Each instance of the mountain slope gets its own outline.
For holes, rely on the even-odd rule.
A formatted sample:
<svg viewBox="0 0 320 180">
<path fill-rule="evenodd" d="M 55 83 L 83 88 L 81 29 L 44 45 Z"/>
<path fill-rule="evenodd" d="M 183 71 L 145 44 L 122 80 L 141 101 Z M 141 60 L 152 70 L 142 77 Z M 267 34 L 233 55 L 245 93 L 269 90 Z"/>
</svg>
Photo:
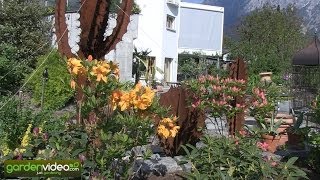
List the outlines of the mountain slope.
<svg viewBox="0 0 320 180">
<path fill-rule="evenodd" d="M 239 22 L 240 18 L 249 12 L 258 8 L 260 8 L 264 5 L 268 3 L 275 6 L 280 5 L 281 8 L 286 8 L 289 4 L 293 4 L 298 10 L 299 15 L 302 17 L 305 29 L 311 32 L 316 32 L 318 28 L 320 30 L 320 0 L 203 0 L 203 4 L 220 6 L 225 7 L 225 27 L 227 32 L 230 27 L 234 27 Z"/>
</svg>

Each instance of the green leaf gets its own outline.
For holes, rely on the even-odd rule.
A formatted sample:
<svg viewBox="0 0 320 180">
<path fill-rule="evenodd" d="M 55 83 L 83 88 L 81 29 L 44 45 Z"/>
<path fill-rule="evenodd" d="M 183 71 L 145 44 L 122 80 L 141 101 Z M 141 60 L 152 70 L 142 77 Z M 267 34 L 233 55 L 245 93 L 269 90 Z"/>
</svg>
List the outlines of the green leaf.
<svg viewBox="0 0 320 180">
<path fill-rule="evenodd" d="M 298 158 L 299 157 L 293 157 L 289 159 L 286 164 L 287 167 L 290 167 L 295 163 Z"/>
<path fill-rule="evenodd" d="M 71 157 L 74 157 L 79 158 L 77 156 L 81 153 L 85 151 L 85 149 L 77 149 L 73 151 Z"/>
</svg>

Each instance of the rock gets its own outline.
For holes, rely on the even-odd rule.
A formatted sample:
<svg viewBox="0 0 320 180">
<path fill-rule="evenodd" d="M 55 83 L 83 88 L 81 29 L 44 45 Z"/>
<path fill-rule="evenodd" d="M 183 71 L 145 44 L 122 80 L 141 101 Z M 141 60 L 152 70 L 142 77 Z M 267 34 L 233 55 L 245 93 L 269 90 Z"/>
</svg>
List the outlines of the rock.
<svg viewBox="0 0 320 180">
<path fill-rule="evenodd" d="M 162 148 L 158 145 L 151 145 L 150 147 L 153 153 L 156 154 L 164 155 L 165 154 Z"/>
<path fill-rule="evenodd" d="M 131 149 L 131 153 L 129 154 L 129 153 L 127 154 L 126 152 L 126 155 L 131 155 L 134 157 L 143 157 L 148 151 L 153 153 L 154 154 L 160 154 L 158 155 L 163 156 L 165 154 L 162 148 L 158 145 L 152 145 L 148 144 L 150 145 L 138 146 L 134 147 Z"/>
<path fill-rule="evenodd" d="M 155 155 L 153 159 L 147 160 L 139 159 L 135 160 L 133 167 L 134 176 L 135 178 L 133 179 L 143 179 L 152 174 L 158 176 L 163 176 L 167 174 L 174 173 L 180 171 L 182 171 L 182 169 L 173 158 L 169 157 L 162 157 Z"/>
<path fill-rule="evenodd" d="M 159 161 L 161 158 L 159 154 L 152 154 L 150 158 L 152 160 L 154 160 Z"/>
<path fill-rule="evenodd" d="M 152 145 L 159 145 L 160 144 L 159 139 L 156 135 L 152 135 L 148 138 L 148 142 Z"/>
<path fill-rule="evenodd" d="M 174 158 L 180 167 L 182 167 L 182 170 L 185 172 L 191 172 L 192 168 L 192 164 L 189 160 L 187 163 L 183 163 L 184 160 L 185 162 L 186 158 L 183 156 L 175 156 Z M 182 163 L 184 164 L 181 164 Z"/>
<path fill-rule="evenodd" d="M 217 127 L 213 124 L 211 123 L 207 123 L 209 124 L 206 124 L 206 128 L 209 130 L 215 130 L 216 128 Z"/>
<path fill-rule="evenodd" d="M 181 171 L 182 169 L 173 158 L 169 157 L 162 157 L 160 161 L 159 160 L 159 164 L 165 165 L 168 173 L 172 173 L 177 171 Z"/>
</svg>

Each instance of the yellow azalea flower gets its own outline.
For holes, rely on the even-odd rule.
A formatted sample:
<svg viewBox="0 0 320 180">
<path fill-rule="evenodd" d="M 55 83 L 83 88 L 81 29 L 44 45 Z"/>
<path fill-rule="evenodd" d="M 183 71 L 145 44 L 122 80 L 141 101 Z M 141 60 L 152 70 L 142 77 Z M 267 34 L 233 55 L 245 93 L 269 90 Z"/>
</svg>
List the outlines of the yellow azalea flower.
<svg viewBox="0 0 320 180">
<path fill-rule="evenodd" d="M 134 107 L 135 109 L 139 109 L 143 110 L 147 109 L 150 105 L 151 103 L 148 101 L 143 100 L 145 99 L 137 99 L 139 100 L 135 100 L 133 101 Z"/>
<path fill-rule="evenodd" d="M 79 60 L 75 58 L 70 58 L 67 63 L 69 68 L 69 72 L 72 74 L 73 74 L 77 75 L 79 72 L 83 72 L 84 70 L 84 68 L 82 64 L 81 65 L 81 60 Z"/>
<path fill-rule="evenodd" d="M 169 118 L 163 118 L 160 122 L 158 127 L 157 130 L 158 135 L 166 139 L 169 137 L 173 137 L 172 138 L 176 137 L 177 133 L 179 132 L 180 126 L 176 126 L 176 124 L 175 124 L 177 119 L 175 116 L 172 120 Z"/>
<path fill-rule="evenodd" d="M 159 125 L 157 130 L 159 135 L 162 137 L 164 137 L 166 140 L 170 135 L 170 131 L 167 129 L 166 128 L 164 125 Z"/>
<path fill-rule="evenodd" d="M 137 99 L 137 92 L 133 90 L 129 91 L 129 93 L 130 99 L 134 100 Z"/>
<path fill-rule="evenodd" d="M 102 80 L 105 82 L 107 82 L 107 75 L 110 71 L 110 69 L 108 69 L 103 65 L 96 65 L 98 66 L 94 66 L 92 69 L 91 75 L 95 76 L 97 77 L 96 81 L 99 82 Z"/>
<path fill-rule="evenodd" d="M 128 93 L 126 93 L 122 95 L 120 99 L 119 106 L 120 106 L 120 110 L 123 111 L 129 108 L 130 106 L 130 97 Z"/>
<path fill-rule="evenodd" d="M 134 91 L 139 92 L 142 87 L 142 83 L 141 85 L 140 81 L 135 85 L 134 90 Z"/>
<path fill-rule="evenodd" d="M 114 91 L 112 93 L 112 97 L 111 98 L 112 102 L 113 110 L 115 110 L 117 106 L 117 104 L 120 100 L 122 95 L 122 92 L 119 90 Z"/>
<path fill-rule="evenodd" d="M 163 118 L 161 122 L 162 124 L 166 124 L 171 122 L 173 121 L 169 118 Z"/>
<path fill-rule="evenodd" d="M 174 126 L 171 130 L 170 128 L 171 137 L 173 137 L 174 138 L 177 134 L 180 128 L 180 126 Z"/>
<path fill-rule="evenodd" d="M 24 147 L 28 146 L 31 139 L 30 135 L 31 133 L 32 124 L 29 124 L 27 129 L 23 137 L 21 142 L 21 146 Z"/>
<path fill-rule="evenodd" d="M 76 85 L 76 82 L 73 80 L 71 80 L 70 83 L 70 85 L 72 89 L 75 89 Z"/>
</svg>

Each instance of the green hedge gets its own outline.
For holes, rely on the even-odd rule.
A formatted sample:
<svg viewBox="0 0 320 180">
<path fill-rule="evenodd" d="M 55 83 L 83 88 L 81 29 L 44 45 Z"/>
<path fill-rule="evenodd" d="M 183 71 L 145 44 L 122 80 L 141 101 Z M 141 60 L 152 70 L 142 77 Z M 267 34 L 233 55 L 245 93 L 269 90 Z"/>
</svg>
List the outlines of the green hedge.
<svg viewBox="0 0 320 180">
<path fill-rule="evenodd" d="M 73 99 L 74 94 L 74 90 L 70 86 L 70 75 L 67 69 L 66 60 L 60 56 L 60 55 L 56 50 L 49 55 L 50 56 L 46 55 L 39 58 L 37 63 L 36 72 L 28 83 L 28 87 L 32 90 L 32 97 L 35 102 L 40 105 L 41 103 L 42 90 L 43 78 L 43 72 L 47 67 L 49 76 L 48 80 L 45 84 L 44 99 L 44 109 L 57 109 L 65 106 L 67 102 Z M 34 72 L 33 72 L 28 76 L 30 77 Z M 48 58 L 44 63 L 44 61 L 48 56 Z"/>
</svg>

